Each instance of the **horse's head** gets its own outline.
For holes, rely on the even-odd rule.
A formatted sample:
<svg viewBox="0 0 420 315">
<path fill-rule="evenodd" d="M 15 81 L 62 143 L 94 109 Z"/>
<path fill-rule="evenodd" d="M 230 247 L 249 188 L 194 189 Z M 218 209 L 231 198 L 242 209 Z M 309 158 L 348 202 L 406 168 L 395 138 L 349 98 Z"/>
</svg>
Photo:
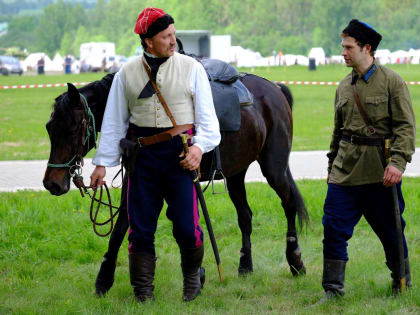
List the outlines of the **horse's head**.
<svg viewBox="0 0 420 315">
<path fill-rule="evenodd" d="M 68 92 L 63 94 L 56 98 L 50 120 L 46 123 L 46 128 L 50 138 L 51 148 L 48 164 L 43 181 L 44 187 L 54 195 L 60 195 L 66 193 L 70 187 L 70 179 L 74 174 L 78 172 L 83 163 L 83 158 L 92 147 L 95 146 L 96 138 L 95 122 L 93 115 L 88 106 L 86 98 L 78 91 L 74 85 L 68 82 Z"/>
</svg>

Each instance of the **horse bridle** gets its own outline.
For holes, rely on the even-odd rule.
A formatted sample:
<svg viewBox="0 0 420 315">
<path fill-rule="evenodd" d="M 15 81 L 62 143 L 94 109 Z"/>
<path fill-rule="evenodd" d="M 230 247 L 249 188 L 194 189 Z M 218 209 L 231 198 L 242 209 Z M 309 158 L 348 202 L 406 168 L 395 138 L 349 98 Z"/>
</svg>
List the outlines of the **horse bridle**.
<svg viewBox="0 0 420 315">
<path fill-rule="evenodd" d="M 66 163 L 61 164 L 48 162 L 46 166 L 54 168 L 68 168 L 70 177 L 73 179 L 73 182 L 80 192 L 82 197 L 84 197 L 84 193 L 88 195 L 91 200 L 90 211 L 90 219 L 93 225 L 94 232 L 99 236 L 105 237 L 109 235 L 112 231 L 114 224 L 113 220 L 119 214 L 119 208 L 112 205 L 111 199 L 108 186 L 104 183 L 108 199 L 108 203 L 102 202 L 103 189 L 101 185 L 99 198 L 96 198 L 97 186 L 93 187 L 84 185 L 82 174 L 82 168 L 84 164 L 83 155 L 85 148 L 87 153 L 91 149 L 90 144 L 90 138 L 93 132 L 94 140 L 94 146 L 96 149 L 96 143 L 97 139 L 95 125 L 95 119 L 93 114 L 84 95 L 79 93 L 81 102 L 84 106 L 83 115 L 81 126 L 82 129 L 81 134 L 81 141 L 79 141 L 78 149 L 76 150 L 76 154 Z M 101 204 L 108 207 L 110 211 L 110 218 L 103 222 L 98 223 L 97 220 Z M 110 230 L 106 233 L 101 233 L 97 230 L 97 226 L 102 226 L 107 224 L 110 223 Z M 94 203 L 97 202 L 97 206 L 94 215 L 93 213 Z M 93 189 L 93 196 L 89 193 L 88 189 Z M 114 213 L 113 209 L 117 209 Z"/>
<path fill-rule="evenodd" d="M 72 178 L 76 175 L 81 175 L 81 171 L 83 166 L 83 155 L 84 149 L 87 143 L 87 152 L 91 149 L 90 144 L 90 138 L 93 132 L 94 138 L 94 146 L 96 149 L 96 139 L 97 141 L 95 126 L 95 119 L 93 114 L 84 95 L 79 93 L 81 102 L 84 106 L 83 117 L 81 125 L 82 130 L 81 141 L 78 141 L 79 145 L 75 155 L 66 163 L 59 164 L 47 162 L 47 167 L 58 168 L 69 168 L 69 173 Z"/>
</svg>

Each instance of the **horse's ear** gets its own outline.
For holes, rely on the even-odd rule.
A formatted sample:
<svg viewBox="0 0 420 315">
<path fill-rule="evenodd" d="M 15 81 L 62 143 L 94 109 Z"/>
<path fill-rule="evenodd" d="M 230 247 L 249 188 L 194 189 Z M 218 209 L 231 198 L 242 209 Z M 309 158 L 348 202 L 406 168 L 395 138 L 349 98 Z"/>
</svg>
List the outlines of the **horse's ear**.
<svg viewBox="0 0 420 315">
<path fill-rule="evenodd" d="M 71 104 L 79 104 L 80 102 L 80 95 L 77 89 L 73 84 L 69 83 L 67 83 L 68 89 L 68 96 L 70 100 Z"/>
</svg>

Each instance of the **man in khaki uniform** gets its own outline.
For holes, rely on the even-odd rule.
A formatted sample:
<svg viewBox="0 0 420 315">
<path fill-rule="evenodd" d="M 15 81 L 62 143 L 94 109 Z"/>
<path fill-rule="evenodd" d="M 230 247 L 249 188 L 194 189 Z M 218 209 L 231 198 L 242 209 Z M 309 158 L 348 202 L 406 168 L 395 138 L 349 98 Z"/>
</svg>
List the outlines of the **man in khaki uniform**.
<svg viewBox="0 0 420 315">
<path fill-rule="evenodd" d="M 322 284 L 326 294 L 321 301 L 326 301 L 332 297 L 344 294 L 345 265 L 348 259 L 347 250 L 347 241 L 351 238 L 355 226 L 363 215 L 379 238 L 384 248 L 387 265 L 392 273 L 394 292 L 399 291 L 398 266 L 398 248 L 391 188 L 396 183 L 401 214 L 404 210 L 404 201 L 401 191 L 401 178 L 406 166 L 415 150 L 415 120 L 409 93 L 406 84 L 399 75 L 378 63 L 374 57 L 374 53 L 382 37 L 372 26 L 354 19 L 342 32 L 342 52 L 346 65 L 353 68 L 352 72 L 342 80 L 336 92 L 334 130 L 330 146 L 328 170 L 328 190 L 325 202 L 323 219 L 324 231 L 323 249 L 324 265 Z M 407 285 L 411 287 L 411 280 L 406 240 L 403 234 Z M 384 156 L 384 139 L 391 139 L 391 162 L 386 166 Z M 360 100 L 361 110 L 359 110 L 356 99 Z M 403 231 L 406 224 L 401 216 Z"/>
</svg>

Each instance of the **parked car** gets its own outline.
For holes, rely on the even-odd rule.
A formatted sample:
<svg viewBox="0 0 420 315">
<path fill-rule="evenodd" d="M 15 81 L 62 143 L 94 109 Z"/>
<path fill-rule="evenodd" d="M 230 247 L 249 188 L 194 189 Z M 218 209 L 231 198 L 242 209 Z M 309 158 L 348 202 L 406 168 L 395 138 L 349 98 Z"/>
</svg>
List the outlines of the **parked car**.
<svg viewBox="0 0 420 315">
<path fill-rule="evenodd" d="M 0 73 L 4 75 L 13 74 L 17 74 L 21 75 L 23 74 L 23 70 L 18 59 L 14 57 L 10 56 L 0 56 Z"/>
</svg>

